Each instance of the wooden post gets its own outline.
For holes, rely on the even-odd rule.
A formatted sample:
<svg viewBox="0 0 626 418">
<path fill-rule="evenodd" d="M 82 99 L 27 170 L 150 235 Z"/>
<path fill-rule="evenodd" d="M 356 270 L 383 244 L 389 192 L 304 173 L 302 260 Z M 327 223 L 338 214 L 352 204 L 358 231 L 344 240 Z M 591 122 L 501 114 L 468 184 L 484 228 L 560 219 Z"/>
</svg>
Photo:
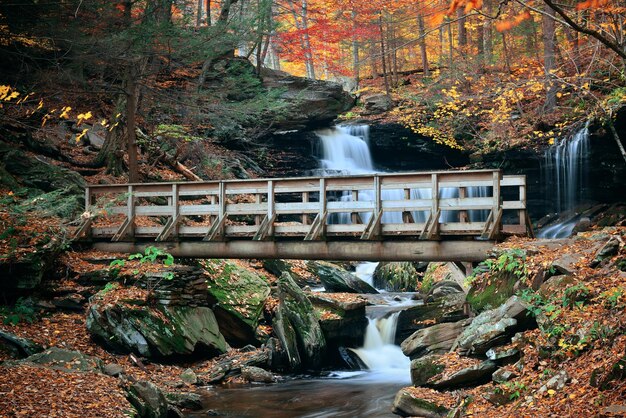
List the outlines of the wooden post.
<svg viewBox="0 0 626 418">
<path fill-rule="evenodd" d="M 270 180 L 267 185 L 267 216 L 269 224 L 268 231 L 268 235 L 271 236 L 273 235 L 273 223 L 275 216 L 275 204 L 274 185 L 274 181 Z"/>
<path fill-rule="evenodd" d="M 461 223 L 465 223 L 468 222 L 468 214 L 467 210 L 461 210 L 460 212 L 459 219 Z M 463 203 L 463 198 L 464 200 L 467 196 L 467 191 L 466 187 L 460 187 L 459 190 L 459 198 L 462 205 Z"/>
<path fill-rule="evenodd" d="M 322 222 L 321 227 L 321 231 L 320 235 L 325 236 L 326 234 L 326 215 L 325 217 L 327 203 L 326 190 L 326 179 L 322 177 L 319 182 L 320 189 L 319 204 L 320 202 L 319 215 Z"/>
<path fill-rule="evenodd" d="M 260 204 L 262 203 L 262 199 L 261 194 L 257 194 L 259 193 L 255 194 L 255 202 L 256 204 Z M 255 215 L 255 225 L 260 225 L 261 223 L 262 218 L 261 215 Z"/>
<path fill-rule="evenodd" d="M 172 186 L 172 206 L 173 204 L 172 219 L 173 227 L 172 232 L 173 236 L 178 234 L 178 225 L 180 209 L 179 206 L 179 195 L 178 184 L 174 183 Z"/>
<path fill-rule="evenodd" d="M 134 234 L 135 212 L 135 202 L 133 190 L 133 186 L 129 184 L 128 188 L 127 209 L 127 218 L 129 221 L 129 225 L 127 231 L 127 235 L 128 235 L 134 238 Z"/>
<path fill-rule="evenodd" d="M 91 204 L 91 189 L 88 187 L 86 187 L 85 190 L 85 212 L 89 212 L 89 211 Z"/>
<path fill-rule="evenodd" d="M 302 195 L 302 203 L 308 203 L 310 197 L 309 192 L 303 192 Z M 308 225 L 309 223 L 309 218 L 308 214 L 304 213 L 302 215 L 302 224 L 304 225 Z"/>
<path fill-rule="evenodd" d="M 382 204 L 381 183 L 379 175 L 375 175 L 374 178 L 375 203 L 375 215 L 381 212 L 382 210 Z"/>
<path fill-rule="evenodd" d="M 520 185 L 519 188 L 519 199 L 522 204 L 524 208 L 519 210 L 519 223 L 521 227 L 525 230 L 526 226 L 526 219 L 527 215 L 526 200 L 527 199 L 526 195 L 526 191 L 525 178 L 524 179 L 524 184 Z"/>
<path fill-rule="evenodd" d="M 431 193 L 432 197 L 431 206 L 431 214 L 433 218 L 432 220 L 434 227 L 432 231 L 432 236 L 437 235 L 439 231 L 439 179 L 437 174 L 433 173 L 431 176 Z"/>
<path fill-rule="evenodd" d="M 351 215 L 351 222 L 352 224 L 356 224 L 359 223 L 358 214 L 357 212 L 352 212 Z M 351 201 L 355 202 L 358 201 L 359 191 L 357 190 L 353 190 L 351 193 Z"/>
<path fill-rule="evenodd" d="M 219 183 L 218 198 L 219 205 L 218 214 L 218 218 L 221 219 L 223 218 L 226 212 L 226 186 L 224 182 L 223 181 Z"/>
</svg>

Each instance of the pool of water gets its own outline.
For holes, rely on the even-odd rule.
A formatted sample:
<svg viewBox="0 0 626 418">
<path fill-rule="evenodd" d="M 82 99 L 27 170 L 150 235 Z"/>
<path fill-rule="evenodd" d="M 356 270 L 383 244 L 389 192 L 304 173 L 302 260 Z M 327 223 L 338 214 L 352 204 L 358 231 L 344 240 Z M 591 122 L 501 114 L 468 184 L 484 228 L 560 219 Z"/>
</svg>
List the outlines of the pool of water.
<svg viewBox="0 0 626 418">
<path fill-rule="evenodd" d="M 233 388 L 210 388 L 204 395 L 204 403 L 207 409 L 188 415 L 195 418 L 213 416 L 221 417 L 288 418 L 320 418 L 325 417 L 348 418 L 381 418 L 398 417 L 390 412 L 395 395 L 400 388 L 410 385 L 409 368 L 402 370 L 387 370 L 383 372 L 337 372 L 326 378 L 309 378 L 297 379 L 271 385 L 256 385 Z"/>
</svg>

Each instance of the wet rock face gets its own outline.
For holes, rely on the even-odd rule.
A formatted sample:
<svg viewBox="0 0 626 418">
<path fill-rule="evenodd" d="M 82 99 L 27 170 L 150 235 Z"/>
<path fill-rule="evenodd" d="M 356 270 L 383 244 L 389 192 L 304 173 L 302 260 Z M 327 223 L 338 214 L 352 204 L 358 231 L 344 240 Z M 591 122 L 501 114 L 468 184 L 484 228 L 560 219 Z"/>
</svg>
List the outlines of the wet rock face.
<svg viewBox="0 0 626 418">
<path fill-rule="evenodd" d="M 288 273 L 283 273 L 278 282 L 279 292 L 279 305 L 280 319 L 285 325 L 282 327 L 287 330 L 291 327 L 293 331 L 287 331 L 291 335 L 286 340 L 289 346 L 293 346 L 293 338 L 294 334 L 298 353 L 303 365 L 311 369 L 318 369 L 323 363 L 327 349 L 325 338 L 316 315 L 312 304 L 306 296 L 289 275 Z"/>
<path fill-rule="evenodd" d="M 270 292 L 270 287 L 264 278 L 231 262 L 223 261 L 208 261 L 205 268 L 212 276 L 208 283 L 209 302 L 213 309 L 223 335 L 231 345 L 241 347 L 247 344 L 260 345 L 255 333 L 259 322 L 265 301 Z"/>
<path fill-rule="evenodd" d="M 89 332 L 104 345 L 114 350 L 122 352 L 134 352 L 149 358 L 159 358 L 177 355 L 188 355 L 202 350 L 205 354 L 224 353 L 228 347 L 220 331 L 213 312 L 207 307 L 158 306 L 154 307 L 113 304 L 100 305 L 96 302 L 89 307 L 86 324 Z"/>
<path fill-rule="evenodd" d="M 469 157 L 465 152 L 447 147 L 436 143 L 430 139 L 421 136 L 399 124 L 391 123 L 387 124 L 374 124 L 370 126 L 370 148 L 373 160 L 376 166 L 395 171 L 426 170 L 445 169 L 467 165 L 469 161 Z"/>
<path fill-rule="evenodd" d="M 344 91 L 341 84 L 318 80 L 313 80 L 289 75 L 280 71 L 265 69 L 262 75 L 264 87 L 281 90 L 280 99 L 287 101 L 291 106 L 286 116 L 275 124 L 277 130 L 300 129 L 307 127 L 314 127 L 327 125 L 335 119 L 340 114 L 347 111 L 355 105 L 355 99 L 350 94 Z"/>
<path fill-rule="evenodd" d="M 319 261 L 311 261 L 306 264 L 310 271 L 318 276 L 327 292 L 365 293 L 376 294 L 380 292 L 353 274 L 342 268 L 331 263 Z"/>
</svg>

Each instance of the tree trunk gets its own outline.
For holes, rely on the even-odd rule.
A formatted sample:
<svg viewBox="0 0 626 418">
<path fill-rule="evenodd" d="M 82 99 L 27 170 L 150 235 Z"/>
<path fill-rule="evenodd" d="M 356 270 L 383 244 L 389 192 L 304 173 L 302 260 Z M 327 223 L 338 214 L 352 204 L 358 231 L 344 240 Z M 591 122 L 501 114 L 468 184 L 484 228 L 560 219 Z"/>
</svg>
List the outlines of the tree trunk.
<svg viewBox="0 0 626 418">
<path fill-rule="evenodd" d="M 447 26 L 448 36 L 449 56 L 449 69 L 453 68 L 453 41 L 452 26 L 451 22 L 448 22 Z"/>
<path fill-rule="evenodd" d="M 380 42 L 381 48 L 381 55 L 382 67 L 384 82 L 385 89 L 387 96 L 390 96 L 390 87 L 387 72 L 386 55 L 385 50 L 385 46 L 384 31 L 382 17 L 382 12 L 380 12 L 379 17 Z"/>
<path fill-rule="evenodd" d="M 352 11 L 351 15 L 353 22 L 352 52 L 353 69 L 354 87 L 355 91 L 359 89 L 360 77 L 359 48 L 359 45 L 356 33 L 357 27 L 357 23 L 356 21 L 357 15 L 356 11 Z"/>
<path fill-rule="evenodd" d="M 466 21 L 465 12 L 462 8 L 458 8 L 457 11 L 458 22 L 457 20 L 458 28 L 458 44 L 460 49 L 464 52 L 463 49 L 467 44 L 467 31 L 465 25 Z"/>
<path fill-rule="evenodd" d="M 501 32 L 503 49 L 505 65 L 507 72 L 511 73 L 510 59 L 509 52 L 507 44 L 506 32 Z"/>
<path fill-rule="evenodd" d="M 304 50 L 305 62 L 307 77 L 311 79 L 315 79 L 315 73 L 312 50 L 310 41 L 310 37 L 308 31 L 308 18 L 307 14 L 308 10 L 307 0 L 302 0 L 301 6 L 302 16 L 302 38 Z"/>
<path fill-rule="evenodd" d="M 202 22 L 203 5 L 204 1 L 205 0 L 197 0 L 197 4 L 196 21 L 196 27 L 200 27 Z"/>
<path fill-rule="evenodd" d="M 543 39 L 544 47 L 544 68 L 546 79 L 546 100 L 544 106 L 545 112 L 551 112 L 556 106 L 556 90 L 554 84 L 555 54 L 556 50 L 555 39 L 555 23 L 554 19 L 555 15 L 555 11 L 549 7 L 544 7 L 545 12 L 542 16 Z"/>
<path fill-rule="evenodd" d="M 136 73 L 130 64 L 127 77 L 126 96 L 126 124 L 127 144 L 129 183 L 137 183 L 139 180 L 139 174 L 137 158 L 136 129 L 137 86 Z"/>
<path fill-rule="evenodd" d="M 205 9 L 206 20 L 207 26 L 211 26 L 212 25 L 211 18 L 211 0 L 205 0 L 205 5 L 204 9 Z"/>
<path fill-rule="evenodd" d="M 492 24 L 492 20 L 488 17 L 484 19 L 483 27 L 484 35 L 483 39 L 484 63 L 491 64 L 493 60 L 493 41 Z M 491 16 L 492 10 L 492 5 L 490 0 L 485 1 L 486 14 Z"/>
<path fill-rule="evenodd" d="M 417 18 L 418 27 L 419 33 L 419 44 L 424 77 L 430 76 L 430 73 L 428 60 L 426 42 L 426 35 L 425 31 L 424 18 L 420 13 Z"/>
</svg>

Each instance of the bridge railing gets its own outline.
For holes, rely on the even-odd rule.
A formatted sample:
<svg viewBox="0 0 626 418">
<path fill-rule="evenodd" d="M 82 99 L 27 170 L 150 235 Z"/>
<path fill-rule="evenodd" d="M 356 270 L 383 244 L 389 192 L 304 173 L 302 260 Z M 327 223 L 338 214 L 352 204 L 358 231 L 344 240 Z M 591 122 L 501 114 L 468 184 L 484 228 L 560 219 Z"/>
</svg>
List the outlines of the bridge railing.
<svg viewBox="0 0 626 418">
<path fill-rule="evenodd" d="M 349 237 L 368 240 L 409 236 L 433 240 L 447 235 L 476 236 L 491 240 L 502 232 L 526 233 L 527 229 L 525 176 L 503 176 L 499 170 L 471 170 L 358 175 L 354 176 L 316 177 L 111 185 L 93 185 L 85 188 L 86 209 L 91 215 L 78 232 L 94 239 L 109 239 L 116 241 L 143 239 L 166 241 L 190 238 L 218 241 L 227 238 L 245 238 L 259 240 L 298 237 L 308 240 L 336 237 Z M 506 211 L 514 215 L 502 218 Z M 502 193 L 507 187 L 512 193 Z"/>
</svg>

